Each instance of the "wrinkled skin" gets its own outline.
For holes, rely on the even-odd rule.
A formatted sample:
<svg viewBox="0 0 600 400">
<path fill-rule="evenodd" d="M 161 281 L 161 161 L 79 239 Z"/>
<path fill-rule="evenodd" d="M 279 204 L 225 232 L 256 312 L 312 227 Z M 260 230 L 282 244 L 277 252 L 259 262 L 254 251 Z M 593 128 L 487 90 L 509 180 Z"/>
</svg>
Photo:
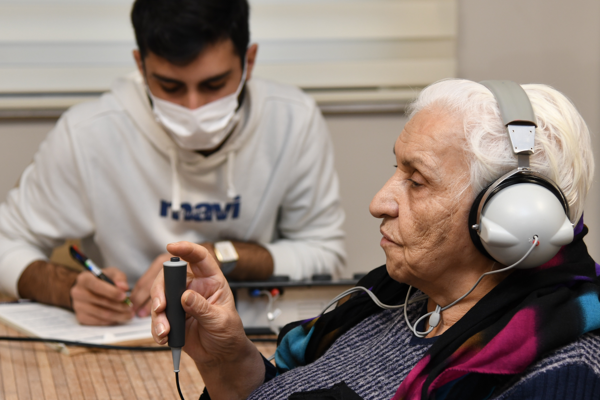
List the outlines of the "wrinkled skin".
<svg viewBox="0 0 600 400">
<path fill-rule="evenodd" d="M 371 202 L 370 211 L 377 218 L 381 218 L 381 245 L 386 255 L 387 271 L 393 279 L 416 287 L 430 296 L 429 309 L 447 305 L 469 290 L 481 274 L 492 269 L 493 263 L 476 250 L 469 236 L 467 220 L 473 197 L 469 184 L 469 166 L 464 149 L 463 124 L 461 119 L 446 112 L 442 109 L 434 107 L 420 111 L 406 125 L 394 146 L 397 168 L 392 176 Z M 444 312 L 444 319 L 448 324 L 453 320 L 452 315 L 458 312 L 462 316 L 475 300 L 492 288 L 500 277 L 485 278 L 475 292 L 462 302 Z"/>
</svg>

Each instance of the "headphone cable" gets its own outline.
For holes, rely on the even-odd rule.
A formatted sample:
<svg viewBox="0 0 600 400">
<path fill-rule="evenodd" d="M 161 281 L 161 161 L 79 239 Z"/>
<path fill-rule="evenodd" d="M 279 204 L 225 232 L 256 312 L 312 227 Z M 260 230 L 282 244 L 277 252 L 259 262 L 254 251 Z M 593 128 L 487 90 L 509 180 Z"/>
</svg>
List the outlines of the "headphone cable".
<svg viewBox="0 0 600 400">
<path fill-rule="evenodd" d="M 513 264 L 507 267 L 497 270 L 483 273 L 469 291 L 451 303 L 443 307 L 436 305 L 436 309 L 434 311 L 426 313 L 417 320 L 413 326 L 408 319 L 406 308 L 404 310 L 404 315 L 406 323 L 415 336 L 422 338 L 431 332 L 439 323 L 441 319 L 441 312 L 455 305 L 469 295 L 478 285 L 485 276 L 504 272 L 514 268 L 525 260 L 539 243 L 539 239 L 537 235 L 533 235 L 533 243 L 523 257 Z M 420 321 L 429 315 L 430 318 L 429 322 L 430 328 L 424 332 L 417 331 L 416 328 Z M 410 286 L 407 292 L 406 301 L 408 299 L 412 286 Z"/>
<path fill-rule="evenodd" d="M 531 246 L 521 259 L 509 266 L 502 269 L 487 272 L 481 275 L 477 281 L 469 291 L 448 305 L 443 307 L 437 305 L 435 310 L 424 315 L 419 318 L 413 326 L 408 319 L 407 306 L 430 298 L 425 294 L 409 299 L 412 286 L 409 286 L 404 304 L 394 305 L 387 305 L 383 303 L 377 298 L 375 294 L 365 287 L 361 286 L 357 286 L 349 289 L 341 293 L 331 300 L 319 315 L 319 317 L 325 314 L 329 308 L 347 295 L 358 292 L 365 292 L 372 300 L 376 305 L 383 309 L 388 309 L 392 310 L 397 309 L 404 308 L 404 317 L 407 325 L 414 335 L 421 338 L 428 334 L 438 325 L 441 318 L 441 312 L 455 305 L 469 295 L 478 285 L 485 276 L 504 272 L 516 267 L 527 258 L 539 242 L 538 235 L 533 235 L 533 242 Z M 425 332 L 418 332 L 416 328 L 420 321 L 429 315 L 430 319 L 430 329 Z M 268 358 L 269 362 L 275 358 L 275 354 Z"/>
</svg>

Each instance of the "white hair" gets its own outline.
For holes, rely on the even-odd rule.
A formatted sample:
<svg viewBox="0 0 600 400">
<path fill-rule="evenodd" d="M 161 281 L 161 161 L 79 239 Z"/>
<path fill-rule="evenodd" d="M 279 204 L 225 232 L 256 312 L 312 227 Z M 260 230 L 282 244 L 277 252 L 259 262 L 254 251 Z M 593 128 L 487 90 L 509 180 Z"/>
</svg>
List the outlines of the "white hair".
<svg viewBox="0 0 600 400">
<path fill-rule="evenodd" d="M 569 219 L 574 223 L 578 221 L 583 212 L 585 198 L 593 180 L 594 170 L 594 162 L 589 131 L 585 122 L 570 100 L 550 86 L 538 84 L 521 85 L 530 99 L 537 121 L 534 153 L 530 158 L 531 168 L 549 178 L 559 186 L 568 200 L 570 211 Z M 506 127 L 502 123 L 498 106 L 492 94 L 484 85 L 467 80 L 451 79 L 437 82 L 424 89 L 409 109 L 409 118 L 424 109 L 439 107 L 463 119 L 466 152 L 470 166 L 470 185 L 475 196 L 490 183 L 511 170 L 517 168 L 517 157 L 512 151 Z"/>
</svg>

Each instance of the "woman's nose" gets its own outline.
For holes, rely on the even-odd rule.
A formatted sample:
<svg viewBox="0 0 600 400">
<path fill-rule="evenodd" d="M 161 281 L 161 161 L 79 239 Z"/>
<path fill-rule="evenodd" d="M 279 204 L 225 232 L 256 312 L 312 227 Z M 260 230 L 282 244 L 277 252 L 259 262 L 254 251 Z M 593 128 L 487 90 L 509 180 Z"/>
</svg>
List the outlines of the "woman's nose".
<svg viewBox="0 0 600 400">
<path fill-rule="evenodd" d="M 384 216 L 397 217 L 398 213 L 398 205 L 395 200 L 394 191 L 393 176 L 379 191 L 374 197 L 369 206 L 370 213 L 376 218 L 383 218 Z"/>
</svg>

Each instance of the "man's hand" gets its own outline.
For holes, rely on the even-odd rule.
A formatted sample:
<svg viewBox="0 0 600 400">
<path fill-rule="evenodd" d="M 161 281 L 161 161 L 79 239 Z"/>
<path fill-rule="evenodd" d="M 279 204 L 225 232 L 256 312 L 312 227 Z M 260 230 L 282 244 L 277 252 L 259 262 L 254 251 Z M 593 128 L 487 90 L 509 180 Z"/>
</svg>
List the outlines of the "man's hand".
<svg viewBox="0 0 600 400">
<path fill-rule="evenodd" d="M 183 349 L 194 359 L 212 398 L 245 398 L 264 381 L 264 364 L 258 351 L 245 335 L 241 320 L 236 310 L 233 295 L 217 263 L 209 254 L 206 248 L 189 242 L 180 242 L 167 245 L 167 250 L 172 254 L 188 262 L 187 288 L 182 297 L 182 305 L 187 314 L 186 321 L 186 343 Z M 166 301 L 164 290 L 164 275 L 160 272 L 152 287 L 152 334 L 157 343 L 166 344 L 170 327 L 165 313 Z"/>
<path fill-rule="evenodd" d="M 169 261 L 172 255 L 168 253 L 164 253 L 155 258 L 150 267 L 138 281 L 131 293 L 130 299 L 133 304 L 133 311 L 140 317 L 145 317 L 150 315 L 150 308 L 151 304 L 150 299 L 150 293 L 153 283 L 157 276 L 162 270 L 164 262 Z"/>
<path fill-rule="evenodd" d="M 87 325 L 112 325 L 126 322 L 134 316 L 132 308 L 123 302 L 127 297 L 126 292 L 129 288 L 125 274 L 113 267 L 103 269 L 103 273 L 111 279 L 115 284 L 114 286 L 98 278 L 88 271 L 81 272 L 78 276 L 74 285 L 70 291 L 73 308 L 75 312 L 77 320 L 82 324 Z"/>
</svg>

